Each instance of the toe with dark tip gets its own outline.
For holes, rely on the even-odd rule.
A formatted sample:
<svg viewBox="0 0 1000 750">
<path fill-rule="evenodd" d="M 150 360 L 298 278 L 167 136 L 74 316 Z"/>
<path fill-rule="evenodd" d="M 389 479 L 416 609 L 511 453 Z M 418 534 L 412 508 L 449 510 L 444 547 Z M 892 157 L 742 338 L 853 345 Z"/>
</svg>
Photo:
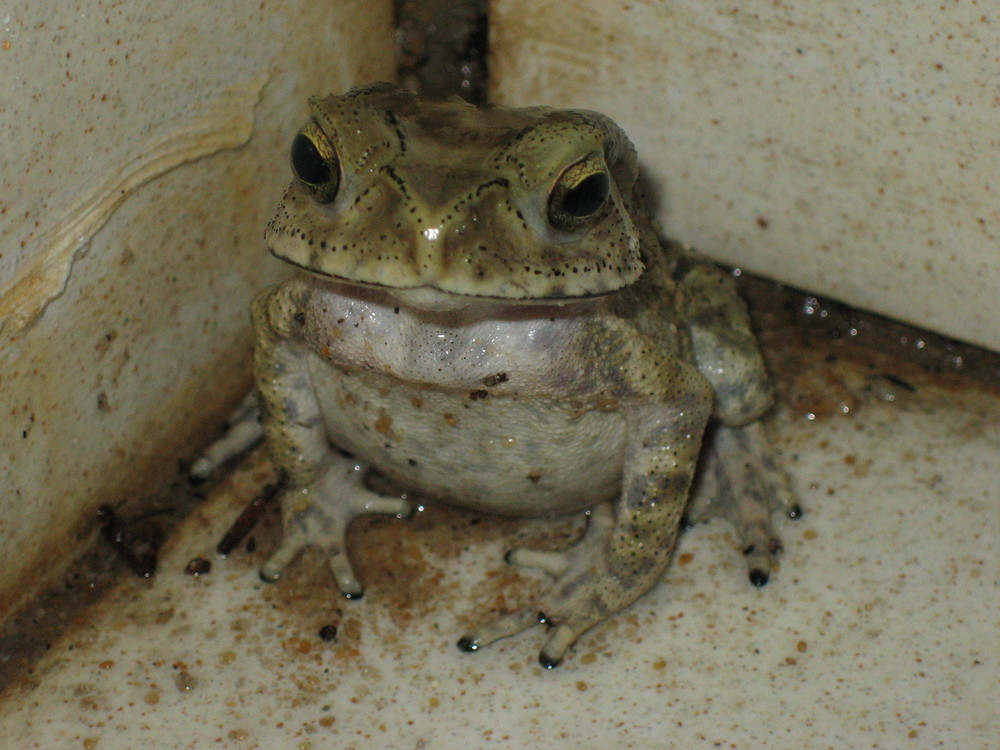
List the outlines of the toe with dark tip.
<svg viewBox="0 0 1000 750">
<path fill-rule="evenodd" d="M 479 649 L 479 644 L 477 639 L 469 636 L 463 636 L 456 644 L 459 650 L 470 653 L 475 652 Z"/>
<path fill-rule="evenodd" d="M 539 654 L 539 664 L 544 668 L 548 670 L 554 669 L 560 665 L 562 658 L 555 658 L 547 655 L 544 651 Z"/>
</svg>

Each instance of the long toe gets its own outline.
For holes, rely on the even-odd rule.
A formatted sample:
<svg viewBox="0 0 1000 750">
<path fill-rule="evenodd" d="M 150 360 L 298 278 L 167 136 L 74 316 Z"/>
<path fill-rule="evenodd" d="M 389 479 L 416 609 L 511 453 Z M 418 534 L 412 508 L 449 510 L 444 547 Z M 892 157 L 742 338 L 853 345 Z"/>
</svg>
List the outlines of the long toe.
<svg viewBox="0 0 1000 750">
<path fill-rule="evenodd" d="M 302 545 L 294 534 L 288 534 L 280 543 L 272 554 L 260 569 L 259 573 L 262 580 L 273 582 L 279 579 L 284 571 L 302 549 Z"/>
<path fill-rule="evenodd" d="M 567 568 L 569 564 L 568 554 L 564 552 L 535 550 L 524 548 L 510 550 L 505 556 L 506 561 L 514 566 L 538 569 L 557 577 L 561 575 Z"/>
<path fill-rule="evenodd" d="M 515 635 L 537 624 L 539 620 L 537 612 L 531 608 L 526 607 L 514 612 L 500 617 L 466 634 L 459 640 L 457 645 L 461 650 L 469 652 L 475 651 L 492 643 L 499 639 Z"/>
<path fill-rule="evenodd" d="M 561 663 L 566 652 L 588 628 L 584 627 L 575 627 L 570 623 L 565 623 L 554 628 L 539 654 L 539 663 L 547 669 L 553 669 Z"/>
<path fill-rule="evenodd" d="M 327 550 L 327 562 L 339 589 L 344 596 L 349 599 L 359 599 L 363 594 L 363 587 L 357 578 L 345 550 L 339 546 Z"/>
</svg>

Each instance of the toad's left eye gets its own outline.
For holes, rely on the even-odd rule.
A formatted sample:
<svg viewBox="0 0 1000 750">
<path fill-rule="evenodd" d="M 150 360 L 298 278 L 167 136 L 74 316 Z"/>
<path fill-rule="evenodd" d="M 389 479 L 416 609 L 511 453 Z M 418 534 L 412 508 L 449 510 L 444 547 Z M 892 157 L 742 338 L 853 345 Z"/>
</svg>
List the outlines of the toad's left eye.
<svg viewBox="0 0 1000 750">
<path fill-rule="evenodd" d="M 312 195 L 317 202 L 329 204 L 336 196 L 340 182 L 340 166 L 335 149 L 320 129 L 315 123 L 311 123 L 294 138 L 290 151 L 290 161 L 295 176 Z"/>
<path fill-rule="evenodd" d="M 551 189 L 548 204 L 548 220 L 553 227 L 567 232 L 580 228 L 598 215 L 610 196 L 611 182 L 603 156 L 600 152 L 595 152 L 567 167 L 560 175 Z"/>
</svg>

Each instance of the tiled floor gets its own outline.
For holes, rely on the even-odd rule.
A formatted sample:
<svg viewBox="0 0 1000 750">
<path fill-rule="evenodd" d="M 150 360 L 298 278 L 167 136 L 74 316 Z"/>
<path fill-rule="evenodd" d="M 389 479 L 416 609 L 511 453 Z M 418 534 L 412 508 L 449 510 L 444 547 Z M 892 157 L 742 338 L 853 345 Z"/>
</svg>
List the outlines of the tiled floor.
<svg viewBox="0 0 1000 750">
<path fill-rule="evenodd" d="M 1000 734 L 1000 491 L 996 480 L 1000 444 L 1000 399 L 975 390 L 947 391 L 927 382 L 911 389 L 851 365 L 832 363 L 812 372 L 827 386 L 787 401 L 774 426 L 807 515 L 779 523 L 787 547 L 780 571 L 763 590 L 749 584 L 730 529 L 718 521 L 685 533 L 664 583 L 625 613 L 584 636 L 562 666 L 548 673 L 537 666 L 538 628 L 474 654 L 459 653 L 453 643 L 483 609 L 514 604 L 542 579 L 508 569 L 500 558 L 508 546 L 572 533 L 572 523 L 500 521 L 432 508 L 409 521 L 379 519 L 358 524 L 354 552 L 368 587 L 362 602 L 346 602 L 336 595 L 321 559 L 307 555 L 280 584 L 262 585 L 255 572 L 275 537 L 273 518 L 253 532 L 256 547 L 219 560 L 211 550 L 241 507 L 267 479 L 266 461 L 250 459 L 167 543 L 154 581 L 124 580 L 59 640 L 34 670 L 34 680 L 6 697 L 0 708 L 0 737 L 4 748 L 567 748 L 996 748 Z M 200 555 L 212 561 L 211 573 L 194 577 L 183 572 L 188 561 Z M 337 638 L 328 642 L 318 636 L 323 625 L 337 625 Z"/>
</svg>

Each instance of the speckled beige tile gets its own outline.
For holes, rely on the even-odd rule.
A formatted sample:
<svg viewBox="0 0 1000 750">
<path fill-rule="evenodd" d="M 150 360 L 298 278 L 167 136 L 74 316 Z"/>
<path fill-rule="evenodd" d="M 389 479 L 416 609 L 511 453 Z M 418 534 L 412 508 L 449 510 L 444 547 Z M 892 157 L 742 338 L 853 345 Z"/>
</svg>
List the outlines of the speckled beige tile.
<svg viewBox="0 0 1000 750">
<path fill-rule="evenodd" d="M 556 0 L 492 0 L 491 92 L 502 103 L 584 107 L 608 112 L 631 134 L 658 195 L 667 234 L 692 244 L 726 262 L 920 326 L 1000 350 L 1000 327 L 995 307 L 984 301 L 1000 298 L 1000 201 L 996 181 L 1000 126 L 1000 37 L 995 10 L 982 2 L 849 1 L 792 0 L 770 3 L 736 3 L 719 0 L 583 0 L 570 6 Z"/>
<path fill-rule="evenodd" d="M 377 519 L 357 526 L 353 541 L 368 588 L 364 600 L 349 604 L 336 595 L 322 560 L 308 555 L 281 583 L 265 586 L 255 576 L 276 531 L 268 523 L 254 531 L 256 549 L 217 559 L 210 551 L 242 505 L 267 478 L 266 467 L 249 462 L 204 505 L 168 546 L 155 581 L 126 581 L 53 646 L 31 680 L 0 703 L 0 733 L 13 747 L 158 748 L 465 748 L 469 747 L 776 748 L 956 748 L 988 750 L 1000 732 L 996 707 L 1000 516 L 995 487 L 995 457 L 1000 449 L 1000 400 L 979 394 L 943 392 L 930 386 L 873 392 L 861 374 L 847 385 L 858 393 L 851 416 L 813 418 L 783 414 L 776 426 L 807 515 L 780 525 L 787 548 L 780 572 L 763 590 L 750 587 L 730 529 L 718 521 L 685 534 L 665 582 L 619 617 L 587 634 L 560 668 L 546 673 L 534 659 L 542 637 L 537 629 L 474 654 L 461 654 L 453 644 L 466 623 L 485 608 L 510 606 L 535 583 L 501 563 L 502 550 L 526 537 L 565 539 L 567 525 L 483 519 L 447 510 L 428 510 L 409 521 Z M 195 579 L 182 571 L 197 555 L 212 559 L 212 571 Z M 331 623 L 339 628 L 336 641 L 323 642 L 318 631 Z"/>
</svg>

